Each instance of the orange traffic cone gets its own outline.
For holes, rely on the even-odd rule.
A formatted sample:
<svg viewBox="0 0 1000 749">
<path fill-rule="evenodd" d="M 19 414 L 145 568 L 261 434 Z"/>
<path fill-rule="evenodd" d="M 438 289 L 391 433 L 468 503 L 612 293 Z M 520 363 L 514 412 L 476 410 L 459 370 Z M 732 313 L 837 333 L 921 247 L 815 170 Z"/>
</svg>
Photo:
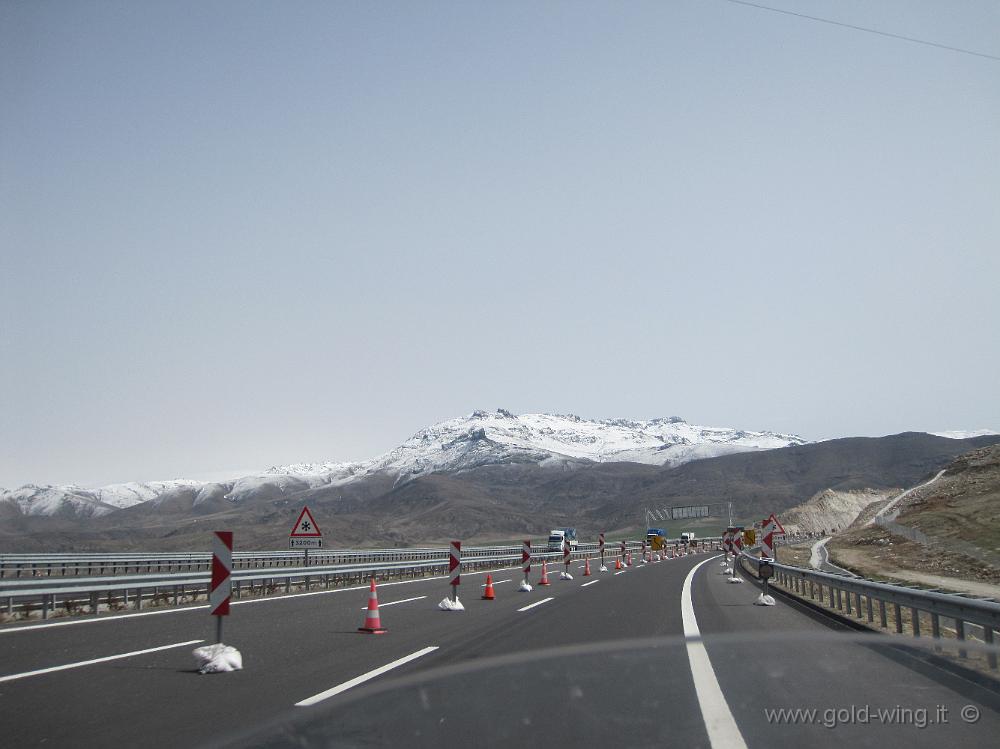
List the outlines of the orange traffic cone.
<svg viewBox="0 0 1000 749">
<path fill-rule="evenodd" d="M 623 566 L 622 567 L 622 562 L 620 557 L 618 557 L 615 561 L 615 570 L 617 571 L 622 570 Z"/>
<path fill-rule="evenodd" d="M 585 566 L 583 574 L 583 576 L 590 576 L 591 574 L 589 562 L 589 557 L 585 559 Z"/>
<path fill-rule="evenodd" d="M 381 627 L 376 588 L 376 583 L 374 577 L 371 580 L 369 600 L 364 626 L 359 628 L 359 631 L 374 634 L 381 634 L 386 632 L 387 630 Z"/>
<path fill-rule="evenodd" d="M 488 574 L 486 580 L 485 588 L 482 597 L 483 600 L 495 600 L 495 594 L 494 587 L 491 574 Z"/>
<path fill-rule="evenodd" d="M 548 578 L 547 573 L 547 565 L 545 560 L 543 560 L 542 565 L 542 574 L 540 579 L 538 585 L 549 585 L 551 584 Z"/>
</svg>

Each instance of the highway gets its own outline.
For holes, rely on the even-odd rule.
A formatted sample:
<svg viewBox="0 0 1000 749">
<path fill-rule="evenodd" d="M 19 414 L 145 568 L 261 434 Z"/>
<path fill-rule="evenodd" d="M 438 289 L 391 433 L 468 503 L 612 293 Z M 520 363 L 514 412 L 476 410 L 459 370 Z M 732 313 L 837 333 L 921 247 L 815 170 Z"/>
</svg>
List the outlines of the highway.
<svg viewBox="0 0 1000 749">
<path fill-rule="evenodd" d="M 756 587 L 726 583 L 714 553 L 676 559 L 583 577 L 577 561 L 571 565 L 575 580 L 559 580 L 559 566 L 549 567 L 552 585 L 518 593 L 519 570 L 495 571 L 496 601 L 480 601 L 484 574 L 463 574 L 460 592 L 465 612 L 443 612 L 436 605 L 450 591 L 445 577 L 381 584 L 378 591 L 384 636 L 359 633 L 368 596 L 367 586 L 234 602 L 223 639 L 242 650 L 245 670 L 226 674 L 198 675 L 191 649 L 214 639 L 214 625 L 203 606 L 0 627 L 0 694 L 4 746 L 283 746 L 291 730 L 299 746 L 436 746 L 464 741 L 493 745 L 514 740 L 539 740 L 556 747 L 611 739 L 626 747 L 647 743 L 713 747 L 805 745 L 936 745 L 955 740 L 991 746 L 1000 728 L 1000 698 L 995 691 L 941 669 L 927 659 L 857 641 L 821 618 L 781 599 L 775 607 L 755 607 Z M 816 717 L 793 725 L 776 718 L 768 710 L 817 709 Z M 898 709 L 896 718 L 861 721 L 857 710 Z M 962 710 L 979 712 L 974 723 L 961 719 Z M 382 674 L 371 673 L 399 661 L 406 661 Z"/>
</svg>

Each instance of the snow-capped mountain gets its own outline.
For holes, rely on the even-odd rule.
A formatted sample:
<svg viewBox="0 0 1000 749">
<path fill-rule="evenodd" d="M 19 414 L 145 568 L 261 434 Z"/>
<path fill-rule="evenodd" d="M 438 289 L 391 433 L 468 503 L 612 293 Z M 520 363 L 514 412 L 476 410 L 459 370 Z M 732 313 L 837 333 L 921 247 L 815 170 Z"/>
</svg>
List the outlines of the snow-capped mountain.
<svg viewBox="0 0 1000 749">
<path fill-rule="evenodd" d="M 230 482 L 208 483 L 181 480 L 138 484 L 120 484 L 91 490 L 73 486 L 27 486 L 11 491 L 0 491 L 0 500 L 14 501 L 25 514 L 54 514 L 62 510 L 92 517 L 161 497 L 181 489 L 194 489 L 208 497 L 223 492 L 229 501 L 240 502 L 261 491 L 275 493 L 346 484 L 377 475 L 388 476 L 396 485 L 434 472 L 458 472 L 484 466 L 523 463 L 553 466 L 576 462 L 627 462 L 674 466 L 694 460 L 738 452 L 801 445 L 807 441 L 794 435 L 694 426 L 677 417 L 638 421 L 626 419 L 588 420 L 572 415 L 530 414 L 515 415 L 503 409 L 492 412 L 476 411 L 469 415 L 441 422 L 418 432 L 395 449 L 366 461 L 347 463 L 331 462 L 280 466 Z"/>
<path fill-rule="evenodd" d="M 484 465 L 523 462 L 549 464 L 569 460 L 601 462 L 629 462 L 674 466 L 697 459 L 758 449 L 773 449 L 807 442 L 794 435 L 694 426 L 677 417 L 638 421 L 624 419 L 588 420 L 572 415 L 530 414 L 516 415 L 501 409 L 494 412 L 475 411 L 471 415 L 442 422 L 420 431 L 395 449 L 381 456 L 359 463 L 298 464 L 271 468 L 267 473 L 273 475 L 324 476 L 328 482 L 343 483 L 376 472 L 389 472 L 400 482 L 430 472 L 463 470 Z"/>
<path fill-rule="evenodd" d="M 99 516 L 154 499 L 166 492 L 180 488 L 200 486 L 200 482 L 184 480 L 171 480 L 145 483 L 132 482 L 96 488 L 85 488 L 73 485 L 63 486 L 39 486 L 28 484 L 14 490 L 0 490 L 0 501 L 10 501 L 16 504 L 25 515 L 54 515 L 61 512 L 66 512 L 83 517 Z"/>
</svg>

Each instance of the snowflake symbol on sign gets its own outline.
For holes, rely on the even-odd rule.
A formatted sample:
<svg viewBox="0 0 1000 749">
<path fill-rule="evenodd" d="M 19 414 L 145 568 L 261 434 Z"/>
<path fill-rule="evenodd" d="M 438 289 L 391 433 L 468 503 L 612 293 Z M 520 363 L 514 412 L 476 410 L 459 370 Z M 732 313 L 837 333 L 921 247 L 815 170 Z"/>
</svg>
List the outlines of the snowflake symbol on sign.
<svg viewBox="0 0 1000 749">
<path fill-rule="evenodd" d="M 304 520 L 301 524 L 300 528 L 301 528 L 302 531 L 309 531 L 311 527 L 311 525 L 308 520 Z"/>
</svg>

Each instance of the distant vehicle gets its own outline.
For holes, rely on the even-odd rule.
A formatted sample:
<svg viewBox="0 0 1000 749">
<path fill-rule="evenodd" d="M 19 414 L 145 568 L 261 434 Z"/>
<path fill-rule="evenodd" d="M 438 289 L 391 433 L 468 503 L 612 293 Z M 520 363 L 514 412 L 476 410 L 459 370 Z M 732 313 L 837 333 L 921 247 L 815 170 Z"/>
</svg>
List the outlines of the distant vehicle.
<svg viewBox="0 0 1000 749">
<path fill-rule="evenodd" d="M 695 532 L 682 532 L 680 538 L 682 543 L 686 544 L 695 540 Z"/>
<path fill-rule="evenodd" d="M 653 551 L 661 551 L 665 546 L 667 533 L 665 529 L 657 528 L 648 528 L 646 534 L 646 538 Z"/>
<path fill-rule="evenodd" d="M 562 551 L 564 541 L 569 541 L 571 549 L 576 549 L 578 544 L 577 537 L 577 533 L 575 528 L 551 529 L 548 541 L 548 550 L 553 551 Z"/>
</svg>

